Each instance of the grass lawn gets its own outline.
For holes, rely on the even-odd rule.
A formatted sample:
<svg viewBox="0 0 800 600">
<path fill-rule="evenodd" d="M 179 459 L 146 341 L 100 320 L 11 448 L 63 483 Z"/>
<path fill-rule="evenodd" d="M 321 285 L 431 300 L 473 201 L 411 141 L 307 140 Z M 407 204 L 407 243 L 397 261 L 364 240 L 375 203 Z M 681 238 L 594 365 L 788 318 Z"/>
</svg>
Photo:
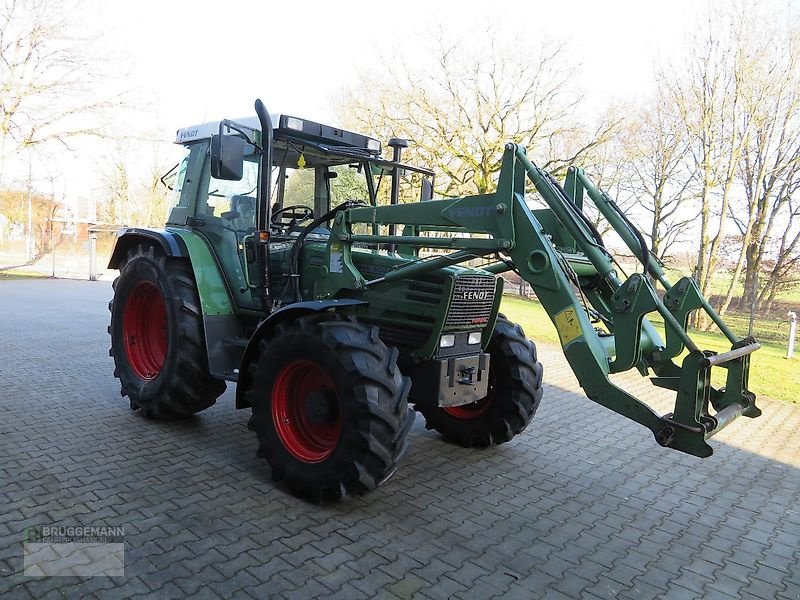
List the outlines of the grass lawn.
<svg viewBox="0 0 800 600">
<path fill-rule="evenodd" d="M 50 278 L 51 275 L 42 273 L 25 271 L 7 270 L 2 270 L 0 273 L 0 281 L 39 278 Z"/>
<path fill-rule="evenodd" d="M 786 359 L 786 346 L 774 343 L 762 343 L 762 348 L 752 355 L 750 374 L 750 388 L 758 396 L 764 396 L 793 403 L 800 403 L 800 358 Z M 531 339 L 538 343 L 560 345 L 557 333 L 543 307 L 537 302 L 510 296 L 504 296 L 500 310 L 510 319 L 520 324 Z M 725 338 L 715 333 L 691 331 L 690 336 L 703 349 L 721 351 L 729 350 L 730 346 Z M 724 373 L 720 368 L 714 370 Z M 754 333 L 758 339 L 758 330 Z"/>
</svg>

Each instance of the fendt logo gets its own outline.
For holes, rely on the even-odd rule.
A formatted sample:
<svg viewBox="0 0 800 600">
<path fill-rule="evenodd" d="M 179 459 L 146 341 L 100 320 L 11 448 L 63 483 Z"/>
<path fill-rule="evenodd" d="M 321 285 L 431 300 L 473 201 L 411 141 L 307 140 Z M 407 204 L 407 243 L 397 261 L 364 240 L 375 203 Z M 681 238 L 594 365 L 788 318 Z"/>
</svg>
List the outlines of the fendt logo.
<svg viewBox="0 0 800 600">
<path fill-rule="evenodd" d="M 466 290 L 460 291 L 454 294 L 455 299 L 459 300 L 472 301 L 481 301 L 486 300 L 491 298 L 493 294 L 491 291 L 483 290 Z"/>
<path fill-rule="evenodd" d="M 455 207 L 447 210 L 448 216 L 451 218 L 474 218 L 490 216 L 495 210 L 495 206 L 477 206 L 475 207 Z"/>
<path fill-rule="evenodd" d="M 199 129 L 196 128 L 192 129 L 184 129 L 179 132 L 179 141 L 196 138 L 199 132 Z"/>
</svg>

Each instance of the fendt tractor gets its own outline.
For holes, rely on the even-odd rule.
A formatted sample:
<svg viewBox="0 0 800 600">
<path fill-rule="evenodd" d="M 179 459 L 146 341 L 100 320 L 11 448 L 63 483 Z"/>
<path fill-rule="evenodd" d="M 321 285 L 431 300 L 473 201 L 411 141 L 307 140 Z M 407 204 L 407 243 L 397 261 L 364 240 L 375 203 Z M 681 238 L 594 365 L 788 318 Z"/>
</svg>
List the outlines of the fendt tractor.
<svg viewBox="0 0 800 600">
<path fill-rule="evenodd" d="M 122 395 L 147 418 L 183 418 L 210 407 L 231 382 L 236 382 L 235 407 L 253 411 L 247 425 L 258 435 L 258 453 L 293 493 L 321 502 L 372 490 L 392 476 L 405 450 L 415 408 L 443 438 L 469 448 L 506 443 L 528 426 L 542 399 L 542 368 L 535 347 L 518 326 L 499 313 L 504 272 L 516 272 L 533 290 L 555 326 L 566 358 L 589 399 L 649 428 L 658 444 L 704 458 L 713 454 L 707 440 L 740 415 L 755 417 L 761 414 L 748 387 L 749 355 L 760 346 L 751 338 L 738 339 L 703 297 L 692 277 L 671 284 L 637 228 L 607 194 L 595 187 L 580 168 L 569 168 L 563 187 L 529 159 L 523 146 L 506 144 L 495 193 L 432 200 L 433 171 L 401 162 L 405 140 L 391 139 L 392 159 L 383 158 L 380 140 L 292 116 L 270 114 L 258 99 L 255 118 L 228 120 L 180 129 L 176 139 L 186 156 L 163 180 L 174 194 L 164 229 L 121 228 L 109 266 L 120 271 L 111 307 L 111 350 Z M 673 412 L 661 415 L 610 380 L 610 375 L 635 368 L 657 386 L 676 392 Z M 622 270 L 584 209 L 586 196 L 634 254 L 641 266 L 623 280 Z M 730 342 L 730 352 L 701 351 L 686 332 L 691 312 L 704 310 Z M 646 315 L 655 312 L 663 323 L 664 341 Z M 550 208 L 531 209 L 527 201 L 535 196 Z M 719 367 L 721 386 L 710 374 Z"/>
</svg>

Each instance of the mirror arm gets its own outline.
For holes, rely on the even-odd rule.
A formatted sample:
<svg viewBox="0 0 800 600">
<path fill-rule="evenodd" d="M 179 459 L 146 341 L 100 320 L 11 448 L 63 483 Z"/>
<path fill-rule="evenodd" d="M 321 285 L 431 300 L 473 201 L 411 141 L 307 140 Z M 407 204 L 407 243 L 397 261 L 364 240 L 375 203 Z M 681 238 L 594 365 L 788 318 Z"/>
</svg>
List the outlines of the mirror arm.
<svg viewBox="0 0 800 600">
<path fill-rule="evenodd" d="M 255 146 L 254 140 L 249 137 L 246 132 L 235 125 L 234 122 L 227 119 L 223 119 L 220 123 L 219 130 L 219 135 L 222 136 L 223 134 L 223 127 L 227 128 L 228 132 L 233 131 L 237 132 L 248 144 Z"/>
</svg>

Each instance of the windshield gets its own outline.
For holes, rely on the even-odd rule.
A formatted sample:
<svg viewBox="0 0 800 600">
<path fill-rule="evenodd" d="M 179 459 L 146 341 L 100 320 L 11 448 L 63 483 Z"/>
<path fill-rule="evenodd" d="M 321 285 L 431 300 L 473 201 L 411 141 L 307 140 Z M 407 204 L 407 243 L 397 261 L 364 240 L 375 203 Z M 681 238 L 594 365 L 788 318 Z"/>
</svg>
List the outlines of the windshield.
<svg viewBox="0 0 800 600">
<path fill-rule="evenodd" d="M 340 165 L 328 168 L 329 173 L 335 173 L 335 177 L 329 178 L 331 203 L 332 207 L 340 204 L 348 200 L 359 200 L 369 204 L 369 193 L 366 178 L 361 164 L 355 163 L 356 164 Z"/>
<path fill-rule="evenodd" d="M 354 162 L 352 163 L 312 168 L 306 167 L 276 167 L 272 174 L 277 184 L 273 189 L 273 203 L 283 207 L 294 206 L 305 206 L 314 210 L 317 216 L 348 200 L 359 200 L 369 204 L 370 197 L 366 173 L 362 163 Z M 281 172 L 284 178 L 281 182 Z"/>
</svg>

